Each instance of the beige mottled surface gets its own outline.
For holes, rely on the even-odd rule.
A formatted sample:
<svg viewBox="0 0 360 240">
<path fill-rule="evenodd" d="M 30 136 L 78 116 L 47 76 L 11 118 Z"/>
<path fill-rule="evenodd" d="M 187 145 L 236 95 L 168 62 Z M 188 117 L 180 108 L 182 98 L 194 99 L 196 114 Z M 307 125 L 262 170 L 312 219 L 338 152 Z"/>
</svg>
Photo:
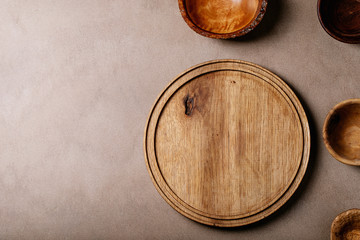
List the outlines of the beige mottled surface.
<svg viewBox="0 0 360 240">
<path fill-rule="evenodd" d="M 208 39 L 193 32 L 186 24 L 178 11 L 177 1 L 161 0 L 113 1 L 107 0 L 89 1 L 4 0 L 0 6 L 0 82 L 0 239 L 260 239 L 329 239 L 331 221 L 338 213 L 351 208 L 358 208 L 360 203 L 359 168 L 344 165 L 333 159 L 326 150 L 321 138 L 321 127 L 328 111 L 337 103 L 345 99 L 360 97 L 360 45 L 348 45 L 330 38 L 321 27 L 316 17 L 316 1 L 275 0 L 269 1 L 268 11 L 259 26 L 247 36 L 238 41 Z M 207 227 L 189 220 L 176 212 L 162 199 L 153 186 L 145 166 L 142 146 L 143 132 L 147 116 L 155 98 L 173 77 L 189 67 L 204 61 L 223 58 L 234 58 L 253 62 L 267 68 L 282 77 L 299 96 L 307 111 L 313 132 L 313 149 L 307 174 L 300 188 L 285 206 L 265 220 L 251 226 L 228 230 Z"/>
</svg>

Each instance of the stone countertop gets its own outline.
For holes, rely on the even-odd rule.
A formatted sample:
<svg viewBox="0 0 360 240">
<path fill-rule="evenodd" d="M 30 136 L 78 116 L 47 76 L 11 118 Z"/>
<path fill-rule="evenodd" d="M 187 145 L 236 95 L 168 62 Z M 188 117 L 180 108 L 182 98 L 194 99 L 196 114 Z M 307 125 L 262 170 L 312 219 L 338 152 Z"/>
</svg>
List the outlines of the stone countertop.
<svg viewBox="0 0 360 240">
<path fill-rule="evenodd" d="M 336 103 L 349 98 L 360 98 L 360 46 L 341 43 L 328 36 L 317 19 L 316 1 L 270 0 L 264 19 L 254 31 L 237 40 L 219 40 L 202 37 L 191 30 L 182 19 L 176 1 L 162 0 L 143 0 L 131 1 L 95 0 L 83 1 L 15 0 L 3 2 L 0 11 L 2 18 L 0 26 L 0 124 L 0 193 L 0 239 L 252 239 L 297 239 L 302 240 L 329 239 L 331 222 L 341 211 L 360 207 L 360 169 L 342 164 L 333 159 L 324 146 L 321 135 L 322 125 L 327 113 Z M 309 166 L 304 180 L 292 198 L 279 210 L 266 219 L 246 227 L 230 229 L 211 228 L 185 218 L 170 207 L 157 192 L 151 181 L 145 165 L 143 150 L 143 135 L 147 116 L 156 97 L 173 78 L 191 66 L 208 60 L 229 58 L 250 61 L 269 69 L 289 84 L 304 105 L 312 131 L 312 149 Z"/>
</svg>

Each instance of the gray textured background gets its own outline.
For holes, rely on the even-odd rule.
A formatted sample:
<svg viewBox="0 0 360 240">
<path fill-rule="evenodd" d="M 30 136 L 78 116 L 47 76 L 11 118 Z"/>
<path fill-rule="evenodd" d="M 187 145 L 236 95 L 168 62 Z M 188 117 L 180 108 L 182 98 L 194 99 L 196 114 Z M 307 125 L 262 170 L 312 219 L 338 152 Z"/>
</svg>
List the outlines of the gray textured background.
<svg viewBox="0 0 360 240">
<path fill-rule="evenodd" d="M 216 40 L 203 37 L 189 29 L 178 12 L 177 0 L 89 0 L 85 1 L 5 0 L 0 3 L 0 133 L 0 239 L 260 239 L 328 239 L 332 220 L 339 213 L 350 208 L 360 207 L 360 175 L 359 168 L 344 165 L 334 160 L 326 150 L 321 138 L 321 130 L 324 118 L 332 106 L 345 99 L 359 97 L 360 81 L 360 45 L 350 45 L 339 42 L 328 36 L 319 24 L 316 13 L 316 1 L 269 0 L 268 10 L 262 22 L 253 32 L 239 40 Z M 144 126 L 152 104 L 162 89 L 178 74 L 193 65 L 209 60 L 231 58 L 254 62 L 272 71 L 286 81 L 298 95 L 306 109 L 312 130 L 312 152 L 308 171 L 298 191 L 280 210 L 264 220 L 247 227 L 228 229 L 211 228 L 191 221 L 176 212 L 162 199 L 153 186 L 145 166 L 142 143 Z"/>
</svg>

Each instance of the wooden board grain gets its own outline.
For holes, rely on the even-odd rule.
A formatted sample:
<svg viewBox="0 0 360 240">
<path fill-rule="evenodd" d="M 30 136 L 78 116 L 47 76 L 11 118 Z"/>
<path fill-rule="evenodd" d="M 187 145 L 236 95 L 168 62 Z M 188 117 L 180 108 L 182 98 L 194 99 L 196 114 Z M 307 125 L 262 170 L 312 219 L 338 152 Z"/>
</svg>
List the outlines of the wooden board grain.
<svg viewBox="0 0 360 240">
<path fill-rule="evenodd" d="M 201 64 L 188 70 L 175 79 L 159 96 L 150 114 L 145 131 L 144 146 L 146 163 L 153 182 L 164 199 L 181 214 L 204 224 L 227 227 L 245 225 L 259 220 L 274 212 L 288 200 L 297 188 L 305 172 L 308 163 L 310 144 L 310 133 L 305 113 L 299 101 L 289 87 L 274 74 L 254 64 L 233 60 L 218 60 Z"/>
</svg>

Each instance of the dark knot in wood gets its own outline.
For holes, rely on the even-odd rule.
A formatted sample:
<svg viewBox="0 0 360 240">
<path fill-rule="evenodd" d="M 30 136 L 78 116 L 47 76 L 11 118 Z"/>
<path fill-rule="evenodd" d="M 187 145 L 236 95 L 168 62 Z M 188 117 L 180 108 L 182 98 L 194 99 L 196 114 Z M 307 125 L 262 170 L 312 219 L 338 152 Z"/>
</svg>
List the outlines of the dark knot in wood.
<svg viewBox="0 0 360 240">
<path fill-rule="evenodd" d="M 189 96 L 188 94 L 184 99 L 185 110 L 185 114 L 188 116 L 190 116 L 191 115 L 194 108 L 194 98 Z"/>
</svg>

